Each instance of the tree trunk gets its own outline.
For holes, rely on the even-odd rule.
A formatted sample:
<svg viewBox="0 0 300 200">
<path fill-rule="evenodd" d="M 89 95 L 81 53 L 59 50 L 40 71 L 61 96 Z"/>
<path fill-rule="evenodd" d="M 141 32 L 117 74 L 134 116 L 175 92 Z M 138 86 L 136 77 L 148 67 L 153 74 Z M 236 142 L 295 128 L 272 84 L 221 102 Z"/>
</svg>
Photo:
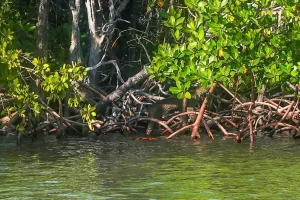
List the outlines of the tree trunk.
<svg viewBox="0 0 300 200">
<path fill-rule="evenodd" d="M 69 5 L 72 15 L 72 25 L 71 42 L 69 50 L 69 54 L 71 63 L 82 63 L 83 61 L 82 57 L 83 58 L 81 49 L 80 36 L 79 20 L 80 12 L 80 4 L 81 0 L 69 0 Z M 67 117 L 69 116 L 69 108 L 68 103 L 69 95 L 67 94 L 64 100 L 64 116 Z"/>
<path fill-rule="evenodd" d="M 47 48 L 48 26 L 48 20 L 49 4 L 49 0 L 41 0 L 40 2 L 38 14 L 37 31 L 37 39 L 36 56 L 38 56 L 40 58 L 44 58 L 46 59 L 47 52 Z"/>
<path fill-rule="evenodd" d="M 195 122 L 193 126 L 191 137 L 191 139 L 193 139 L 200 138 L 199 129 L 201 120 L 203 119 L 203 115 L 205 111 L 207 105 L 210 97 L 217 85 L 217 82 L 214 82 L 206 96 L 198 113 L 198 115 Z"/>
<path fill-rule="evenodd" d="M 89 52 L 88 59 L 87 63 L 88 67 L 92 67 L 96 65 L 96 64 L 100 62 L 100 57 L 103 51 L 103 49 L 101 49 L 102 44 L 104 41 L 105 37 L 105 33 L 101 31 L 97 32 L 98 25 L 103 28 L 104 23 L 102 19 L 105 17 L 99 17 L 99 15 L 103 15 L 103 10 L 99 8 L 101 8 L 100 1 L 96 2 L 94 1 L 96 0 L 87 0 L 86 3 L 87 12 L 88 18 L 88 22 L 90 33 L 90 47 Z M 92 84 L 96 84 L 97 83 L 96 72 L 97 74 L 97 69 L 93 69 L 93 70 L 88 71 L 88 73 L 90 80 Z M 99 10 L 100 11 L 97 11 L 96 4 L 97 2 Z"/>
<path fill-rule="evenodd" d="M 76 63 L 82 63 L 82 53 L 80 43 L 80 33 L 79 22 L 80 4 L 80 0 L 69 0 L 69 4 L 72 15 L 72 28 L 71 39 L 71 43 L 69 51 L 70 55 L 70 61 Z"/>
<path fill-rule="evenodd" d="M 46 62 L 47 58 L 47 53 L 48 33 L 48 18 L 49 6 L 50 0 L 40 0 L 38 15 L 37 30 L 36 52 L 36 56 L 45 60 Z M 30 82 L 32 86 L 34 92 L 40 96 L 44 101 L 45 98 L 43 92 L 40 85 L 40 79 L 38 78 Z"/>
<path fill-rule="evenodd" d="M 182 100 L 182 113 L 186 112 L 187 110 L 187 100 L 185 96 Z M 185 116 L 182 116 L 182 127 L 183 127 L 187 126 L 188 122 L 187 124 L 187 115 L 183 115 Z"/>
<path fill-rule="evenodd" d="M 90 31 L 90 46 L 87 64 L 88 67 L 93 67 L 97 65 L 98 66 L 88 72 L 89 77 L 92 84 L 97 85 L 97 67 L 101 66 L 101 62 L 103 62 L 110 47 L 115 25 L 116 19 L 125 8 L 129 1 L 130 0 L 124 0 L 120 5 L 116 11 L 113 0 L 108 1 L 109 12 L 109 16 L 104 16 L 104 7 L 100 1 L 90 0 L 86 0 L 86 4 L 88 19 L 88 23 Z M 108 18 L 108 23 L 104 20 Z M 107 43 L 104 45 L 104 41 Z"/>
</svg>

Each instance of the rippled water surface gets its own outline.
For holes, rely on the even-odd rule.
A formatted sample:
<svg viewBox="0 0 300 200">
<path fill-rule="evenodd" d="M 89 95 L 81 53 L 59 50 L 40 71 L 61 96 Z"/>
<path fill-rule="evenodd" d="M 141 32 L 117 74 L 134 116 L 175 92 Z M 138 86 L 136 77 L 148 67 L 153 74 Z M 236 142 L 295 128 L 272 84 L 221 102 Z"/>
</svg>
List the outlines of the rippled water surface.
<svg viewBox="0 0 300 200">
<path fill-rule="evenodd" d="M 57 141 L 53 136 L 48 136 L 34 144 L 25 140 L 21 148 L 16 147 L 14 137 L 0 138 L 0 199 L 98 199 L 194 199 L 299 199 L 300 185 L 300 167 L 299 163 L 300 153 L 300 142 L 287 139 L 258 139 L 252 152 L 249 151 L 249 145 L 245 142 L 241 144 L 234 144 L 232 139 L 224 140 L 221 136 L 212 142 L 205 137 L 195 142 L 185 138 L 177 138 L 170 140 L 161 139 L 157 141 L 136 141 L 116 134 L 116 137 L 110 135 L 100 138 L 69 138 L 64 141 Z"/>
</svg>

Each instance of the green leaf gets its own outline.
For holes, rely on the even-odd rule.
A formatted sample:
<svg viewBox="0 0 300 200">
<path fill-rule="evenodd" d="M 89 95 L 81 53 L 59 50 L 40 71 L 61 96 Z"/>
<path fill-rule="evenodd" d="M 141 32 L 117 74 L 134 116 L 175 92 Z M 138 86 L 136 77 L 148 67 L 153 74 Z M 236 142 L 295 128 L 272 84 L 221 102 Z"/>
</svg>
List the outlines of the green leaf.
<svg viewBox="0 0 300 200">
<path fill-rule="evenodd" d="M 168 19 L 169 16 L 167 12 L 166 14 L 166 12 L 162 10 L 161 12 L 160 10 L 160 17 L 165 18 L 163 19 Z"/>
<path fill-rule="evenodd" d="M 198 38 L 200 41 L 204 38 L 204 34 L 205 35 L 203 26 L 200 26 L 198 30 Z"/>
<path fill-rule="evenodd" d="M 183 99 L 184 95 L 182 91 L 181 93 L 177 94 L 177 98 L 179 99 Z"/>
<path fill-rule="evenodd" d="M 171 16 L 169 20 L 170 24 L 173 26 L 175 26 L 175 17 L 173 16 Z"/>
<path fill-rule="evenodd" d="M 196 47 L 198 43 L 195 41 L 190 43 L 189 42 L 188 49 L 190 49 L 191 50 Z"/>
<path fill-rule="evenodd" d="M 180 34 L 179 30 L 176 30 L 174 35 L 176 40 L 179 40 L 180 38 Z"/>
<path fill-rule="evenodd" d="M 188 90 L 190 88 L 191 82 L 189 81 L 187 81 L 184 85 L 185 90 Z"/>
<path fill-rule="evenodd" d="M 50 86 L 48 85 L 43 89 L 47 92 L 50 90 Z"/>
<path fill-rule="evenodd" d="M 298 71 L 297 70 L 293 70 L 291 73 L 291 74 L 293 77 L 297 77 L 298 75 Z"/>
<path fill-rule="evenodd" d="M 174 94 L 178 94 L 178 93 L 182 92 L 182 90 L 176 87 L 171 87 L 170 86 L 169 91 Z"/>
<path fill-rule="evenodd" d="M 180 18 L 176 20 L 176 26 L 183 23 L 185 19 L 185 17 L 180 17 Z"/>
<path fill-rule="evenodd" d="M 20 100 L 24 99 L 24 96 L 23 95 L 19 95 L 17 99 Z"/>
<path fill-rule="evenodd" d="M 194 19 L 190 19 L 188 25 L 186 26 L 194 31 L 196 30 L 194 21 L 192 20 Z"/>
<path fill-rule="evenodd" d="M 251 66 L 255 66 L 260 62 L 260 58 L 258 58 L 256 59 L 251 62 Z"/>
<path fill-rule="evenodd" d="M 189 7 L 191 9 L 193 9 L 194 8 L 195 2 L 194 0 L 184 0 L 185 5 Z"/>
<path fill-rule="evenodd" d="M 32 60 L 32 64 L 36 66 L 37 66 L 39 62 L 37 58 L 35 58 Z"/>
<path fill-rule="evenodd" d="M 15 111 L 18 109 L 15 107 L 10 107 L 9 110 L 10 111 L 14 112 Z"/>
<path fill-rule="evenodd" d="M 185 98 L 190 99 L 191 99 L 191 95 L 190 92 L 186 92 L 185 94 Z"/>
<path fill-rule="evenodd" d="M 197 6 L 201 8 L 203 8 L 208 4 L 204 1 L 200 1 Z"/>
<path fill-rule="evenodd" d="M 49 64 L 43 64 L 43 69 L 49 68 Z"/>
<path fill-rule="evenodd" d="M 228 2 L 228 0 L 223 0 L 221 3 L 221 7 L 224 7 Z"/>
<path fill-rule="evenodd" d="M 182 90 L 183 89 L 182 84 L 179 80 L 176 80 L 176 84 L 177 88 Z"/>
<path fill-rule="evenodd" d="M 275 76 L 271 73 L 267 72 L 265 72 L 265 76 L 268 78 L 273 78 Z"/>
<path fill-rule="evenodd" d="M 211 55 L 209 58 L 209 63 L 212 63 L 214 61 L 215 57 L 216 56 Z"/>
<path fill-rule="evenodd" d="M 23 132 L 25 129 L 25 127 L 21 125 L 17 125 L 16 129 L 17 129 L 18 132 Z"/>
<path fill-rule="evenodd" d="M 208 21 L 210 22 L 207 22 L 208 27 L 209 27 L 215 32 L 217 32 L 220 28 L 220 26 L 216 23 L 212 22 Z"/>
<path fill-rule="evenodd" d="M 188 33 L 192 33 L 194 31 L 192 29 L 188 28 L 183 28 L 183 30 L 182 28 L 183 32 Z"/>
</svg>

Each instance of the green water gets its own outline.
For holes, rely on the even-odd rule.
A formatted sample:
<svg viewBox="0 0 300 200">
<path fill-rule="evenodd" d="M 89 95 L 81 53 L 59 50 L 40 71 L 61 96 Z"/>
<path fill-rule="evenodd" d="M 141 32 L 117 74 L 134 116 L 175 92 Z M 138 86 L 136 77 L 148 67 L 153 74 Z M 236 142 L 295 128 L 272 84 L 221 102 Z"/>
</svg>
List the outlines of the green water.
<svg viewBox="0 0 300 200">
<path fill-rule="evenodd" d="M 183 138 L 179 139 L 151 141 L 137 141 L 120 136 L 113 137 L 109 136 L 102 138 L 70 138 L 64 141 L 57 141 L 54 137 L 50 136 L 34 144 L 25 140 L 21 148 L 16 147 L 14 138 L 0 138 L 0 199 L 152 199 L 209 199 L 213 200 L 220 199 L 300 199 L 299 186 L 300 167 L 298 162 L 300 157 L 300 142 L 287 139 L 260 139 L 256 141 L 253 151 L 249 151 L 248 143 L 234 144 L 231 139 L 225 140 L 220 136 L 214 141 L 204 138 L 195 142 Z"/>
</svg>

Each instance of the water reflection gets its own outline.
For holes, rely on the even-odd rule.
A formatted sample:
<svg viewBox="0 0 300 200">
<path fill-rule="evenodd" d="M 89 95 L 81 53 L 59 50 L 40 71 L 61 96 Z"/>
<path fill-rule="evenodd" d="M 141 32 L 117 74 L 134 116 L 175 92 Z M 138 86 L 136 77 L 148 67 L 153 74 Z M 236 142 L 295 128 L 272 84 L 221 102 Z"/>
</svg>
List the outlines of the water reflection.
<svg viewBox="0 0 300 200">
<path fill-rule="evenodd" d="M 296 162 L 299 157 L 299 142 L 287 139 L 256 139 L 252 154 L 249 150 L 249 141 L 238 144 L 233 143 L 233 140 L 219 137 L 212 141 L 205 137 L 197 141 L 191 141 L 187 138 L 175 138 L 171 140 L 145 141 L 136 141 L 125 137 L 111 136 L 96 139 L 86 138 L 70 138 L 64 141 L 58 141 L 53 137 L 49 136 L 35 144 L 28 141 L 20 148 L 15 147 L 15 140 L 6 139 L 0 142 L 0 180 L 1 184 L 0 191 L 1 198 L 22 199 L 26 198 L 39 199 L 243 199 L 250 199 L 254 198 L 263 199 L 284 199 L 297 197 L 298 182 L 297 178 L 300 171 Z"/>
</svg>

